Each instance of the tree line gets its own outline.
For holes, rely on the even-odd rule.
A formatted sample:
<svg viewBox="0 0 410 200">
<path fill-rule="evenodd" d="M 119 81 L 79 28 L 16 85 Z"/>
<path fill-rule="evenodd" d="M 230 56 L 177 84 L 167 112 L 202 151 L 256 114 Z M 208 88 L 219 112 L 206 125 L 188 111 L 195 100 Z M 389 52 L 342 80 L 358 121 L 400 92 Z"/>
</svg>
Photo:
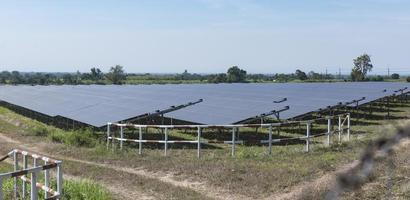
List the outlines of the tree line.
<svg viewBox="0 0 410 200">
<path fill-rule="evenodd" d="M 118 84 L 135 83 L 131 80 L 138 80 L 136 83 L 190 83 L 194 82 L 205 83 L 234 83 L 257 82 L 283 82 L 300 81 L 304 82 L 327 81 L 384 81 L 384 79 L 400 79 L 400 75 L 396 73 L 392 74 L 391 77 L 375 76 L 368 76 L 368 74 L 373 68 L 369 54 L 363 54 L 353 60 L 353 67 L 349 77 L 345 76 L 318 73 L 313 71 L 306 73 L 298 68 L 294 73 L 286 74 L 282 73 L 270 74 L 248 74 L 247 71 L 236 66 L 230 67 L 225 73 L 211 74 L 205 74 L 189 73 L 187 69 L 183 73 L 177 74 L 157 74 L 153 75 L 148 73 L 144 74 L 126 73 L 123 66 L 117 65 L 110 68 L 108 72 L 104 73 L 98 68 L 91 68 L 89 72 L 83 73 L 78 71 L 75 73 L 24 73 L 16 71 L 4 71 L 0 73 L 0 84 L 26 84 L 37 85 L 88 84 Z M 410 82 L 410 77 L 407 77 L 407 82 Z"/>
<path fill-rule="evenodd" d="M 99 68 L 91 68 L 89 73 L 81 73 L 78 71 L 75 73 L 39 73 L 41 72 L 33 73 L 26 73 L 15 71 L 10 72 L 8 71 L 2 71 L 0 74 L 0 84 L 20 84 L 43 85 L 55 85 L 70 84 L 74 85 L 79 84 L 123 84 L 126 79 L 126 74 L 124 70 L 123 66 L 118 65 L 111 67 L 107 73 L 103 73 Z"/>
</svg>

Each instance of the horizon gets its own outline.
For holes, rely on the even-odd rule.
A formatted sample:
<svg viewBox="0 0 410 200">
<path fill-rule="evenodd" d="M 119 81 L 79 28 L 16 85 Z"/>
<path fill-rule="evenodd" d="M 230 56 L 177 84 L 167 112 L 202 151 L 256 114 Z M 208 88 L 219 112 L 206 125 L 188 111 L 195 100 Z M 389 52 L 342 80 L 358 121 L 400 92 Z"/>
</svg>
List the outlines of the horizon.
<svg viewBox="0 0 410 200">
<path fill-rule="evenodd" d="M 319 73 L 337 74 L 340 67 L 342 74 L 349 74 L 352 67 L 354 58 L 364 53 L 370 54 L 375 68 L 369 75 L 381 75 L 390 73 L 410 74 L 410 68 L 406 68 L 410 62 L 407 53 L 410 49 L 410 13 L 410 2 L 399 0 L 367 0 L 358 2 L 351 0 L 341 2 L 336 0 L 327 1 L 319 0 L 306 2 L 300 1 L 257 1 L 243 0 L 143 1 L 123 1 L 119 3 L 114 1 L 35 1 L 3 2 L 0 8 L 0 25 L 5 28 L 0 34 L 0 70 L 17 71 L 73 72 L 77 71 L 86 72 L 93 67 L 99 67 L 103 71 L 108 71 L 109 67 L 118 64 L 124 66 L 127 73 L 181 73 L 186 69 L 193 74 L 225 73 L 227 68 L 236 65 L 252 74 L 267 73 L 292 73 L 297 69 L 308 72 L 312 70 Z"/>
</svg>

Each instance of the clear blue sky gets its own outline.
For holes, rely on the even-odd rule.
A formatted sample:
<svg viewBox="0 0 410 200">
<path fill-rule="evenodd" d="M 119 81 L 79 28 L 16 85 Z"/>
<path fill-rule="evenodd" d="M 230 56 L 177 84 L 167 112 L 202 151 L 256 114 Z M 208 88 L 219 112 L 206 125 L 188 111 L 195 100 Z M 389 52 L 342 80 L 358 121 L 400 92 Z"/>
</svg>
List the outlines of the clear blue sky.
<svg viewBox="0 0 410 200">
<path fill-rule="evenodd" d="M 183 0 L 87 1 L 74 0 L 44 1 L 11 1 L 0 1 L 0 70 L 39 71 L 87 71 L 92 67 L 99 67 L 106 71 L 111 65 L 120 64 L 124 66 L 127 72 L 181 72 L 186 69 L 191 72 L 202 73 L 224 72 L 229 66 L 237 65 L 252 73 L 261 73 L 292 72 L 297 68 L 322 72 L 327 68 L 330 73 L 336 73 L 341 66 L 343 72 L 348 72 L 352 65 L 352 58 L 366 52 L 371 55 L 375 66 L 375 73 L 386 73 L 388 66 L 393 71 L 410 73 L 410 1 L 406 0 L 244 0 Z"/>
</svg>

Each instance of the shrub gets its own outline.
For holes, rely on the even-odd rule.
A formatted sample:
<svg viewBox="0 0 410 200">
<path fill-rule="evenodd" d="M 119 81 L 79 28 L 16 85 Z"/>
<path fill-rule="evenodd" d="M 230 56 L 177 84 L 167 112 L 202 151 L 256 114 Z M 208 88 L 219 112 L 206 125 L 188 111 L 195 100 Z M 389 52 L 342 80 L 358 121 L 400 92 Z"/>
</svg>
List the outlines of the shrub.
<svg viewBox="0 0 410 200">
<path fill-rule="evenodd" d="M 33 132 L 35 136 L 48 136 L 50 132 L 48 128 L 47 130 L 47 127 L 43 126 L 36 126 L 33 128 Z"/>
<path fill-rule="evenodd" d="M 399 79 L 400 77 L 400 75 L 396 73 L 393 73 L 391 76 L 392 79 Z"/>
<path fill-rule="evenodd" d="M 87 147 L 94 147 L 96 144 L 96 140 L 92 134 L 91 130 L 87 129 L 83 129 L 83 130 L 74 131 L 67 134 L 64 140 L 64 143 L 68 145 L 80 147 L 80 146 Z"/>
<path fill-rule="evenodd" d="M 91 130 L 87 129 L 82 129 L 84 130 L 70 131 L 62 131 L 56 130 L 48 135 L 48 137 L 52 142 L 63 143 L 71 146 L 82 147 L 93 147 L 97 144 L 97 140 L 94 136 Z"/>
<path fill-rule="evenodd" d="M 406 78 L 407 82 L 410 82 L 410 76 L 408 78 L 407 76 L 407 80 Z"/>
<path fill-rule="evenodd" d="M 371 80 L 372 81 L 384 81 L 384 78 L 382 76 L 378 75 L 378 76 L 371 77 L 370 81 Z"/>
<path fill-rule="evenodd" d="M 48 137 L 52 142 L 63 143 L 64 143 L 65 137 L 65 133 L 64 133 L 60 131 L 56 131 L 52 132 L 52 133 L 48 135 Z"/>
</svg>

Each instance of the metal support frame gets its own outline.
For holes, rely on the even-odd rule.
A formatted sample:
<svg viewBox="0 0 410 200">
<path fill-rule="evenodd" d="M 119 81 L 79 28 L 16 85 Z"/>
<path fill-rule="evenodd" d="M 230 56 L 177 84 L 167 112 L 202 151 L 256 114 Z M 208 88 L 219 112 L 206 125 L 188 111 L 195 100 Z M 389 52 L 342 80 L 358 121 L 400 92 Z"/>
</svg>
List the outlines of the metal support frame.
<svg viewBox="0 0 410 200">
<path fill-rule="evenodd" d="M 326 145 L 330 146 L 332 134 L 337 131 L 332 131 L 332 124 L 331 120 L 335 118 L 339 120 L 338 127 L 339 142 L 341 142 L 343 130 L 346 130 L 343 126 L 347 122 L 347 138 L 350 138 L 350 113 L 346 113 L 335 116 L 329 116 L 306 121 L 288 121 L 280 123 L 256 124 L 244 124 L 222 125 L 150 125 L 128 124 L 108 123 L 110 127 L 119 127 L 123 130 L 127 127 L 138 129 L 138 139 L 128 139 L 121 137 L 116 137 L 115 134 L 107 134 L 107 143 L 111 142 L 114 150 L 115 140 L 125 142 L 134 142 L 139 144 L 139 154 L 142 154 L 142 149 L 143 143 L 157 143 L 164 144 L 164 156 L 168 156 L 168 144 L 181 143 L 196 144 L 197 148 L 196 157 L 201 158 L 201 145 L 209 142 L 202 139 L 202 131 L 206 128 L 223 128 L 231 130 L 231 141 L 224 141 L 225 144 L 231 144 L 231 156 L 235 156 L 236 150 L 236 144 L 243 144 L 243 141 L 238 140 L 238 136 L 239 128 L 246 127 L 252 128 L 253 127 L 268 128 L 268 140 L 261 140 L 260 143 L 264 144 L 268 144 L 268 154 L 271 155 L 273 143 L 291 140 L 306 140 L 306 146 L 305 151 L 310 151 L 310 139 L 316 137 L 327 136 Z M 278 139 L 273 139 L 273 128 L 279 129 L 281 126 L 291 124 L 306 124 L 307 128 L 306 132 L 306 136 L 301 137 Z M 179 129 L 181 128 L 197 130 L 197 138 L 191 141 L 187 140 L 169 140 L 169 131 L 172 129 Z M 163 140 L 144 140 L 142 136 L 143 133 L 142 128 L 155 128 L 163 130 L 164 136 Z M 318 120 L 324 120 L 325 118 L 328 122 L 328 130 L 324 133 L 313 135 L 311 133 L 313 123 Z M 111 130 L 106 132 L 114 133 Z"/>
<path fill-rule="evenodd" d="M 27 183 L 31 184 L 30 185 L 30 200 L 37 200 L 38 196 L 39 190 L 43 190 L 46 199 L 60 199 L 62 196 L 63 187 L 63 183 L 62 162 L 57 160 L 20 150 L 16 149 L 8 153 L 5 158 L 12 158 L 14 168 L 13 172 L 5 173 L 0 174 L 0 200 L 2 200 L 4 194 L 2 185 L 5 179 L 14 179 L 13 192 L 13 197 L 16 199 L 27 199 Z M 55 169 L 57 170 L 56 176 L 57 182 L 57 191 L 53 190 L 50 185 L 50 170 Z M 38 182 L 39 175 L 42 171 L 44 174 L 44 185 Z M 19 189 L 17 180 L 22 180 L 22 188 L 21 196 L 18 196 Z M 29 157 L 33 159 L 33 166 L 28 167 L 28 159 Z M 19 168 L 19 156 L 17 155 L 22 155 L 22 169 Z M 42 165 L 38 165 L 40 160 L 45 164 Z"/>
<path fill-rule="evenodd" d="M 288 106 L 286 106 L 281 109 L 277 110 L 273 110 L 269 112 L 263 113 L 254 117 L 249 118 L 239 122 L 239 123 L 244 124 L 248 123 L 246 122 L 251 122 L 260 119 L 264 119 L 262 118 L 274 115 L 277 119 L 279 122 L 280 120 L 280 113 L 290 109 L 290 107 Z M 261 120 L 261 124 L 263 124 L 263 120 Z M 256 128 L 258 128 L 257 126 Z"/>
<path fill-rule="evenodd" d="M 156 110 L 155 112 L 142 114 L 142 115 L 131 118 L 122 121 L 135 121 L 151 117 L 159 116 L 163 116 L 164 114 L 178 110 L 191 106 L 195 105 L 199 103 L 203 102 L 203 99 L 199 99 L 199 100 L 192 102 L 188 102 L 188 103 L 175 106 L 170 106 L 169 108 L 162 110 Z"/>
</svg>

